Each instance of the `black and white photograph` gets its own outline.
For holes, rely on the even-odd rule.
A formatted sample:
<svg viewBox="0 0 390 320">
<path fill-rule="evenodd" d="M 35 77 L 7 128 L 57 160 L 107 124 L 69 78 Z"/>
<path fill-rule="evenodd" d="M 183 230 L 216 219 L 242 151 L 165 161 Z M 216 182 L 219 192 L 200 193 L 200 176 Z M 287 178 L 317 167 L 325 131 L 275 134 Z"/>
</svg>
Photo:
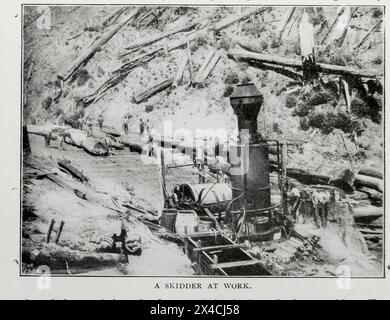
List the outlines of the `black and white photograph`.
<svg viewBox="0 0 390 320">
<path fill-rule="evenodd" d="M 20 214 L 20 246 L 19 277 L 26 278 L 48 273 L 54 277 L 110 277 L 247 278 L 385 278 L 384 146 L 385 9 L 383 5 L 340 5 L 336 1 L 331 5 L 240 5 L 121 4 L 21 4 L 21 33 Z"/>
</svg>

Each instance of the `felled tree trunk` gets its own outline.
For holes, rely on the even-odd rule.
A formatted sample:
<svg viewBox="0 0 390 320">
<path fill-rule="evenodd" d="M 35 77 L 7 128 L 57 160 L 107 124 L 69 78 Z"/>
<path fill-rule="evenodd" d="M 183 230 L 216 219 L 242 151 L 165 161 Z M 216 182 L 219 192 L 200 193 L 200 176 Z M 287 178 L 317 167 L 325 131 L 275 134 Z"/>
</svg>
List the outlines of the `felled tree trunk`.
<svg viewBox="0 0 390 320">
<path fill-rule="evenodd" d="M 119 265 L 121 263 L 126 263 L 128 259 L 124 255 L 112 253 L 106 253 L 90 252 L 73 250 L 69 248 L 58 246 L 53 244 L 47 245 L 42 245 L 37 248 L 37 244 L 32 244 L 28 242 L 24 242 L 22 248 L 22 263 L 32 264 L 37 267 L 40 266 L 45 265 L 49 266 L 52 270 L 66 270 L 75 268 L 80 269 L 95 269 L 100 267 L 115 266 Z"/>
<path fill-rule="evenodd" d="M 291 20 L 293 16 L 296 9 L 296 7 L 291 7 L 286 13 L 280 28 L 278 32 L 279 33 L 278 38 L 279 42 L 281 40 L 284 32 L 288 24 Z"/>
<path fill-rule="evenodd" d="M 356 174 L 355 177 L 355 183 L 356 187 L 365 187 L 369 188 L 374 189 L 383 193 L 383 180 L 376 178 L 359 174 Z"/>
<path fill-rule="evenodd" d="M 148 99 L 154 95 L 168 88 L 173 84 L 174 78 L 170 78 L 157 83 L 157 84 L 134 96 L 134 100 L 137 104 L 138 103 L 142 102 Z"/>
<path fill-rule="evenodd" d="M 225 19 L 215 24 L 213 28 L 214 32 L 218 32 L 225 28 L 226 28 L 232 25 L 237 22 L 242 21 L 252 16 L 259 14 L 261 14 L 271 9 L 268 7 L 261 7 L 263 8 L 259 8 L 246 12 L 234 17 Z"/>
<path fill-rule="evenodd" d="M 119 137 L 118 142 L 130 148 L 131 151 L 137 152 L 141 154 L 144 149 L 145 151 L 146 146 L 147 145 L 140 140 L 132 137 L 125 136 L 121 135 L 123 136 Z"/>
<path fill-rule="evenodd" d="M 242 50 L 240 51 L 228 51 L 228 58 L 239 61 L 244 61 L 250 63 L 266 63 L 280 66 L 287 67 L 295 68 L 302 71 L 302 65 L 301 61 L 295 59 L 280 57 L 272 55 L 252 52 Z M 319 72 L 332 74 L 347 75 L 354 77 L 372 78 L 376 78 L 381 76 L 382 72 L 380 70 L 376 71 L 370 70 L 356 69 L 349 67 L 327 64 L 321 63 L 317 63 L 318 71 Z"/>
<path fill-rule="evenodd" d="M 383 175 L 381 171 L 371 167 L 362 167 L 358 172 L 358 174 L 372 177 L 380 179 L 383 179 Z"/>
<path fill-rule="evenodd" d="M 69 144 L 83 149 L 90 154 L 96 156 L 104 156 L 108 155 L 108 149 L 103 142 L 93 137 L 89 136 L 84 132 L 80 130 L 74 129 L 69 129 L 65 132 L 70 133 L 71 139 L 65 138 L 65 142 Z"/>
</svg>

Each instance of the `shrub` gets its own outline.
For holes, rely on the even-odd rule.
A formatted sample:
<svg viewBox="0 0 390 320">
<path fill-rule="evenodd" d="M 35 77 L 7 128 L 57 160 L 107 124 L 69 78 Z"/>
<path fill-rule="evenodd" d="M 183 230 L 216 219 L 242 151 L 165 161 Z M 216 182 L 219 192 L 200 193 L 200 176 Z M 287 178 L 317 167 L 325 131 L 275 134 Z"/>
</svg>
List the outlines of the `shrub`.
<svg viewBox="0 0 390 320">
<path fill-rule="evenodd" d="M 206 45 L 209 43 L 209 39 L 206 33 L 201 33 L 193 40 L 190 46 L 190 47 L 192 51 L 196 51 L 201 47 Z"/>
<path fill-rule="evenodd" d="M 273 132 L 277 134 L 281 134 L 283 133 L 280 127 L 279 123 L 275 122 L 273 122 L 272 127 Z"/>
<path fill-rule="evenodd" d="M 241 82 L 240 80 L 241 84 L 247 84 L 252 82 L 252 78 L 251 77 L 249 74 L 245 74 L 241 80 Z"/>
<path fill-rule="evenodd" d="M 262 50 L 267 50 L 268 48 L 268 42 L 264 40 L 261 40 L 259 46 Z"/>
<path fill-rule="evenodd" d="M 298 102 L 297 98 L 293 94 L 289 94 L 286 98 L 285 104 L 287 108 L 291 109 L 292 108 L 296 106 Z"/>
<path fill-rule="evenodd" d="M 231 97 L 229 96 L 233 93 L 234 87 L 232 85 L 226 85 L 224 91 L 223 96 L 226 97 Z"/>
<path fill-rule="evenodd" d="M 227 36 L 223 35 L 220 40 L 219 40 L 217 44 L 218 48 L 224 49 L 224 50 L 228 51 L 233 45 L 232 41 Z"/>
<path fill-rule="evenodd" d="M 381 18 L 383 15 L 382 9 L 378 8 L 375 8 L 372 14 L 372 17 L 375 18 Z"/>
<path fill-rule="evenodd" d="M 314 106 L 310 105 L 306 103 L 299 103 L 295 108 L 292 114 L 294 116 L 298 116 L 302 117 L 306 116 L 311 112 L 314 110 Z"/>
<path fill-rule="evenodd" d="M 383 57 L 382 56 L 378 56 L 374 58 L 372 62 L 375 64 L 379 64 L 378 65 L 382 64 L 383 60 Z"/>
<path fill-rule="evenodd" d="M 150 104 L 149 104 L 145 106 L 145 112 L 148 113 L 152 112 L 154 110 L 154 106 Z"/>
<path fill-rule="evenodd" d="M 316 106 L 320 105 L 325 104 L 335 99 L 330 91 L 319 89 L 321 90 L 315 90 L 311 91 L 307 97 L 306 97 L 305 101 L 308 105 L 312 106 Z"/>
<path fill-rule="evenodd" d="M 361 99 L 357 98 L 353 99 L 351 102 L 351 112 L 358 117 L 362 117 L 369 118 L 374 122 L 376 123 L 380 123 L 382 115 L 381 116 L 382 107 L 374 97 L 375 96 L 367 96 L 365 101 Z"/>
<path fill-rule="evenodd" d="M 264 35 L 264 31 L 266 30 L 266 26 L 263 24 L 259 24 L 258 21 L 254 21 L 254 22 L 244 24 L 241 30 L 244 33 L 252 36 L 256 38 L 259 38 Z"/>
<path fill-rule="evenodd" d="M 79 69 L 75 74 L 75 78 L 77 78 L 77 82 L 76 82 L 79 87 L 84 85 L 92 78 L 86 69 Z"/>
<path fill-rule="evenodd" d="M 237 84 L 240 82 L 240 79 L 237 73 L 230 69 L 224 76 L 224 83 L 228 85 L 232 85 Z"/>
<path fill-rule="evenodd" d="M 310 127 L 309 121 L 308 117 L 302 117 L 299 122 L 299 126 L 301 130 L 307 131 Z"/>
<path fill-rule="evenodd" d="M 334 112 L 330 111 L 325 112 L 321 111 L 311 113 L 308 117 L 308 123 L 311 127 L 318 128 L 325 134 L 329 134 L 335 129 L 341 129 L 343 132 L 352 133 L 354 130 L 358 136 L 364 131 L 364 129 L 359 121 L 352 119 L 350 115 L 343 111 Z"/>
</svg>

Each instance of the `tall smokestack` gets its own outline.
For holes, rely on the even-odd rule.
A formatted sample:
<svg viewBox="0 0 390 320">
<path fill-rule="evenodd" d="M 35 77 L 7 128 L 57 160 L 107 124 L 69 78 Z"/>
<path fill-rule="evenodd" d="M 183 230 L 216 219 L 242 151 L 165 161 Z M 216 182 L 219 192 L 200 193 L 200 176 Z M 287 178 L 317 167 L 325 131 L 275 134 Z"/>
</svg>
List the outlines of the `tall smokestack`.
<svg viewBox="0 0 390 320">
<path fill-rule="evenodd" d="M 230 152 L 232 165 L 231 176 L 231 181 L 233 189 L 233 199 L 238 199 L 232 203 L 232 210 L 240 210 L 244 207 L 247 210 L 253 210 L 267 208 L 271 206 L 270 180 L 269 175 L 270 174 L 269 165 L 268 146 L 257 131 L 257 117 L 262 105 L 263 97 L 258 90 L 255 85 L 250 83 L 237 86 L 230 97 L 230 103 L 237 117 L 240 138 L 239 143 L 235 146 L 231 146 Z"/>
</svg>

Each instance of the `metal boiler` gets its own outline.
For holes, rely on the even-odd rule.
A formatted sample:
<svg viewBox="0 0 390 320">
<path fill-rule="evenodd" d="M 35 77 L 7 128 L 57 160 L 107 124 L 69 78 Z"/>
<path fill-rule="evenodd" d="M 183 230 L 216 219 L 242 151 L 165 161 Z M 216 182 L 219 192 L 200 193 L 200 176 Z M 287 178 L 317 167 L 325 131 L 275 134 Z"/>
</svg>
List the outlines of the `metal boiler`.
<svg viewBox="0 0 390 320">
<path fill-rule="evenodd" d="M 247 212 L 247 220 L 251 225 L 251 233 L 256 233 L 260 228 L 263 232 L 269 226 L 269 222 L 260 226 L 256 223 L 265 220 L 258 217 L 264 216 L 267 209 L 271 207 L 270 175 L 268 145 L 257 131 L 257 117 L 262 105 L 263 97 L 254 84 L 249 83 L 237 86 L 230 97 L 230 103 L 238 119 L 239 140 L 237 144 L 230 147 L 230 162 L 232 166 L 230 174 L 232 189 L 232 201 L 230 209 L 233 213 L 234 220 L 234 211 Z"/>
</svg>

